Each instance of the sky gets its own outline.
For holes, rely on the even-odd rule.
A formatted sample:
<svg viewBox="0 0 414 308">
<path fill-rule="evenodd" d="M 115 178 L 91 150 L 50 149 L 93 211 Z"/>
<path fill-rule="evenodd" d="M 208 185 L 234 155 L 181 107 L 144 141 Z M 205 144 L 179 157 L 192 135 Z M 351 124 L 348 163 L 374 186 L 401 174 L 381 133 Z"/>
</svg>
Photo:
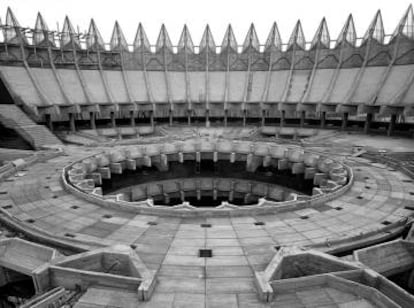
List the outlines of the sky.
<svg viewBox="0 0 414 308">
<path fill-rule="evenodd" d="M 58 22 L 62 29 L 64 17 L 68 15 L 73 25 L 83 32 L 88 29 L 90 18 L 94 19 L 103 37 L 105 42 L 109 42 L 115 20 L 118 20 L 128 42 L 132 45 L 138 24 L 142 23 L 149 39 L 151 44 L 155 44 L 161 25 L 165 24 L 173 44 L 177 45 L 184 23 L 188 26 L 195 45 L 199 43 L 206 24 L 210 25 L 216 44 L 220 45 L 227 27 L 231 22 L 238 43 L 242 44 L 250 24 L 254 23 L 261 44 L 265 44 L 267 36 L 274 21 L 276 21 L 284 43 L 287 42 L 297 20 L 301 20 L 306 40 L 311 41 L 322 18 L 326 16 L 331 39 L 336 39 L 349 14 L 353 14 L 358 37 L 362 37 L 378 9 L 381 9 L 386 34 L 392 34 L 398 23 L 411 2 L 410 0 L 256 0 L 137 0 L 115 0 L 109 1 L 97 0 L 0 0 L 0 16 L 4 23 L 7 7 L 10 6 L 20 23 L 24 27 L 34 27 L 37 12 L 40 11 L 51 30 L 56 30 Z"/>
</svg>

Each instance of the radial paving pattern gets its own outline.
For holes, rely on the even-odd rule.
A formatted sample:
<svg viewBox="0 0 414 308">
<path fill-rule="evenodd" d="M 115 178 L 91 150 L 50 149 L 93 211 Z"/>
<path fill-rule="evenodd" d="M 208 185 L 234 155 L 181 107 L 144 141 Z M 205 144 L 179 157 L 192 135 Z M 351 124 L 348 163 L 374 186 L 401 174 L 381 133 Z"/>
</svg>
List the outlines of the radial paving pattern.
<svg viewBox="0 0 414 308">
<path fill-rule="evenodd" d="M 131 245 L 149 269 L 156 270 L 158 283 L 150 301 L 139 305 L 146 307 L 190 306 L 195 307 L 259 307 L 264 304 L 259 301 L 254 283 L 254 271 L 263 271 L 281 246 L 301 246 L 314 247 L 323 251 L 333 251 L 362 240 L 372 240 L 388 237 L 403 226 L 413 211 L 409 209 L 414 201 L 414 183 L 406 176 L 381 164 L 371 164 L 366 161 L 355 159 L 350 156 L 344 161 L 353 167 L 355 179 L 351 189 L 333 201 L 299 210 L 286 211 L 264 216 L 251 215 L 238 217 L 207 217 L 185 218 L 162 216 L 141 215 L 123 210 L 107 209 L 79 198 L 63 190 L 60 180 L 62 168 L 72 162 L 101 151 L 106 148 L 85 148 L 68 146 L 64 149 L 66 154 L 26 168 L 0 185 L 0 205 L 2 211 L 11 215 L 10 220 L 27 231 L 47 239 L 82 249 L 90 249 L 118 244 Z M 107 292 L 98 287 L 89 289 L 79 302 L 77 307 L 86 307 L 96 300 L 109 304 L 119 291 L 112 290 Z M 304 290 L 275 300 L 279 303 L 286 301 L 305 305 L 308 291 Z M 211 249 L 212 258 L 199 257 L 199 249 Z M 129 303 L 137 295 L 123 292 L 122 299 Z M 342 292 L 323 287 L 318 291 L 327 294 Z M 362 300 L 343 295 L 344 303 Z M 332 155 L 344 154 L 340 147 L 337 154 L 331 147 Z"/>
</svg>

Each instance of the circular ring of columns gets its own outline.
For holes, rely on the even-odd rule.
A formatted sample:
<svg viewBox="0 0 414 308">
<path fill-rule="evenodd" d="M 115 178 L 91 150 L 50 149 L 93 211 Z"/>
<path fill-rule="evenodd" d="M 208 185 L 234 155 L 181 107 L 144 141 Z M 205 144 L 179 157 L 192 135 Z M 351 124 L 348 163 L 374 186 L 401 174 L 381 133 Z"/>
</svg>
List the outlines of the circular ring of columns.
<svg viewBox="0 0 414 308">
<path fill-rule="evenodd" d="M 65 167 L 62 174 L 62 181 L 65 189 L 82 198 L 108 208 L 123 208 L 138 213 L 177 216 L 219 215 L 242 215 L 271 213 L 314 206 L 336 198 L 345 192 L 352 186 L 353 180 L 352 169 L 345 165 L 326 156 L 309 152 L 302 147 L 262 142 L 258 142 L 198 139 L 189 140 L 160 144 L 151 144 L 117 147 L 107 152 L 98 153 L 75 162 Z M 311 196 L 302 195 L 291 193 L 285 200 L 278 202 L 260 198 L 258 204 L 239 206 L 226 202 L 216 207 L 195 207 L 187 202 L 173 206 L 154 205 L 152 198 L 135 202 L 126 200 L 125 194 L 104 195 L 101 187 L 103 179 L 111 179 L 111 174 L 122 174 L 124 170 L 135 170 L 140 167 L 150 167 L 154 166 L 160 171 L 168 171 L 170 161 L 182 163 L 188 160 L 199 162 L 203 160 L 211 160 L 215 162 L 222 160 L 227 160 L 231 163 L 238 162 L 245 162 L 247 172 L 255 172 L 259 166 L 268 167 L 273 166 L 280 170 L 291 170 L 292 174 L 303 174 L 304 179 L 313 179 L 314 185 Z M 214 189 L 214 182 L 206 182 L 210 189 Z"/>
</svg>

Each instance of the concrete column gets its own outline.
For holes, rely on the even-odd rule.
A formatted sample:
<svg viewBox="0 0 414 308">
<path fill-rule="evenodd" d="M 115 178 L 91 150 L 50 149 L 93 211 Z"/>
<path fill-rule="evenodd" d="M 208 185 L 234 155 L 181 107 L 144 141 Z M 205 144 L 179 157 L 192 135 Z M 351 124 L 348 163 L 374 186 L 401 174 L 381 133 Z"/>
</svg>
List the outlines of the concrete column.
<svg viewBox="0 0 414 308">
<path fill-rule="evenodd" d="M 388 127 L 387 134 L 389 136 L 391 136 L 394 130 L 397 117 L 397 115 L 396 114 L 392 114 L 391 117 Z"/>
<path fill-rule="evenodd" d="M 135 127 L 135 122 L 134 111 L 131 110 L 130 113 L 130 123 L 131 127 Z"/>
<path fill-rule="evenodd" d="M 206 118 L 205 122 L 206 122 L 205 124 L 208 129 L 210 127 L 209 116 L 209 110 L 206 110 L 205 113 L 205 120 Z"/>
<path fill-rule="evenodd" d="M 189 110 L 188 112 L 187 118 L 188 120 L 188 124 L 190 127 L 191 123 L 191 115 Z"/>
<path fill-rule="evenodd" d="M 75 118 L 75 114 L 73 113 L 69 113 L 70 130 L 71 132 L 75 132 L 76 131 Z"/>
<path fill-rule="evenodd" d="M 246 110 L 243 110 L 243 127 L 247 126 L 246 125 Z"/>
<path fill-rule="evenodd" d="M 52 118 L 50 114 L 47 114 L 45 115 L 48 128 L 49 128 L 53 133 L 54 129 Z"/>
<path fill-rule="evenodd" d="M 94 130 L 96 129 L 96 125 L 95 112 L 90 112 L 90 128 Z"/>
<path fill-rule="evenodd" d="M 173 124 L 173 113 L 171 109 L 169 112 L 169 125 L 172 126 Z"/>
<path fill-rule="evenodd" d="M 151 127 L 154 128 L 154 116 L 153 111 L 150 111 L 150 119 Z"/>
<path fill-rule="evenodd" d="M 8 281 L 7 277 L 6 272 L 5 272 L 3 267 L 0 267 L 0 287 L 1 287 L 7 284 L 8 282 Z"/>
<path fill-rule="evenodd" d="M 305 123 L 306 111 L 304 110 L 301 111 L 300 120 L 300 127 L 304 127 Z"/>
<path fill-rule="evenodd" d="M 281 128 L 284 127 L 285 117 L 285 110 L 282 110 L 281 113 L 280 122 L 280 126 Z"/>
<path fill-rule="evenodd" d="M 324 110 L 322 113 L 321 111 L 320 120 L 320 128 L 325 128 L 326 122 L 326 113 Z"/>
<path fill-rule="evenodd" d="M 373 114 L 371 113 L 367 113 L 366 119 L 364 127 L 364 133 L 367 134 L 369 133 L 370 128 L 373 116 Z"/>
<path fill-rule="evenodd" d="M 224 126 L 227 127 L 227 110 L 224 110 Z"/>
<path fill-rule="evenodd" d="M 262 114 L 261 123 L 262 127 L 265 126 L 265 112 L 266 111 L 262 110 Z"/>
<path fill-rule="evenodd" d="M 110 113 L 111 120 L 111 124 L 112 128 L 116 128 L 116 126 L 115 113 L 113 112 Z"/>
<path fill-rule="evenodd" d="M 350 115 L 346 112 L 345 111 L 342 115 L 342 119 L 341 130 L 344 131 L 346 130 L 348 122 L 348 115 Z"/>
<path fill-rule="evenodd" d="M 410 289 L 414 288 L 414 271 L 411 271 L 411 272 L 409 276 L 407 285 Z"/>
</svg>

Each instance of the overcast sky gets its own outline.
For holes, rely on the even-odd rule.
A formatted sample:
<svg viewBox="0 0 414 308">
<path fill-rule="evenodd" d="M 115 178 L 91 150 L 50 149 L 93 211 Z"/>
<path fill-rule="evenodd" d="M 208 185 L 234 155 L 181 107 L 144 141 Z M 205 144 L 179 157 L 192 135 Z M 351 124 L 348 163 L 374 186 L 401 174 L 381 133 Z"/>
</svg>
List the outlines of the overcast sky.
<svg viewBox="0 0 414 308">
<path fill-rule="evenodd" d="M 51 29 L 55 30 L 58 22 L 61 29 L 65 15 L 68 15 L 74 26 L 78 26 L 82 32 L 88 29 L 90 18 L 94 18 L 105 42 L 109 42 L 115 20 L 118 20 L 129 44 L 132 44 L 138 23 L 142 22 L 151 43 L 155 44 L 161 24 L 165 24 L 174 45 L 177 44 L 183 25 L 187 23 L 194 42 L 198 46 L 206 24 L 210 25 L 216 44 L 220 45 L 228 23 L 232 24 L 238 43 L 242 44 L 250 23 L 254 22 L 261 44 L 264 44 L 273 22 L 277 22 L 283 40 L 286 44 L 297 19 L 301 20 L 307 42 L 311 40 L 322 18 L 326 17 L 332 40 L 336 39 L 349 13 L 353 14 L 358 37 L 362 37 L 377 10 L 381 8 L 386 34 L 391 34 L 411 2 L 410 0 L 204 0 L 137 0 L 133 1 L 121 0 L 102 1 L 96 0 L 0 0 L 1 18 L 4 23 L 7 6 L 11 7 L 22 26 L 33 27 L 36 19 L 37 12 L 40 11 Z"/>
</svg>

